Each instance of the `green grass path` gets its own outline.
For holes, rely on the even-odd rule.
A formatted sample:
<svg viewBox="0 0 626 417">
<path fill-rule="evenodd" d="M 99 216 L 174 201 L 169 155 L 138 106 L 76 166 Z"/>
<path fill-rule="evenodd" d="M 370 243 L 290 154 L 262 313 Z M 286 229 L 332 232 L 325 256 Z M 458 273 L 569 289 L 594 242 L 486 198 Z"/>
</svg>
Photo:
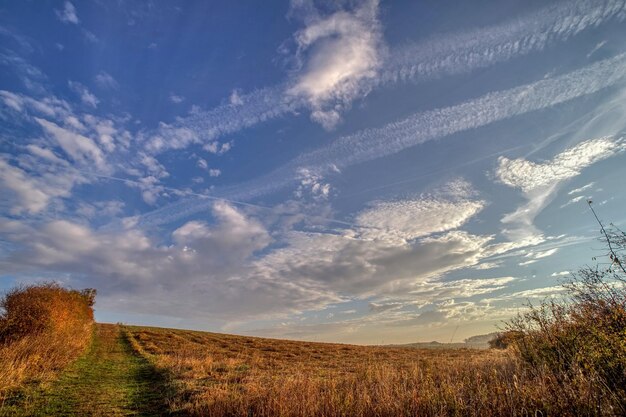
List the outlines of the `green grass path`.
<svg viewBox="0 0 626 417">
<path fill-rule="evenodd" d="M 56 382 L 46 389 L 41 389 L 29 395 L 27 402 L 0 410 L 0 416 L 129 416 L 155 416 L 168 415 L 164 403 L 165 393 L 163 379 L 145 358 L 136 355 L 123 335 L 119 325 L 97 324 L 92 346 L 89 351 L 66 370 Z"/>
</svg>

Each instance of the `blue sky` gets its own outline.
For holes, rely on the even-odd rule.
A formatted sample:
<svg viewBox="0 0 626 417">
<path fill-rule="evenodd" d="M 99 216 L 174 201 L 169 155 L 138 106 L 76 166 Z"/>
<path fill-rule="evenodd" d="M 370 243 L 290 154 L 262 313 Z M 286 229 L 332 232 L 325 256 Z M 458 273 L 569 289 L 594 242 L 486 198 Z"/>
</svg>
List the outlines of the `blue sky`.
<svg viewBox="0 0 626 417">
<path fill-rule="evenodd" d="M 560 295 L 560 281 L 602 252 L 598 229 L 586 203 L 590 198 L 602 218 L 624 226 L 626 158 L 626 1 L 611 0 L 544 2 L 512 1 L 334 2 L 295 0 L 288 2 L 124 2 L 92 1 L 4 2 L 0 12 L 0 288 L 51 279 L 76 288 L 98 288 L 97 319 L 275 337 L 357 343 L 398 343 L 433 340 L 454 341 L 491 331 L 530 302 Z"/>
</svg>

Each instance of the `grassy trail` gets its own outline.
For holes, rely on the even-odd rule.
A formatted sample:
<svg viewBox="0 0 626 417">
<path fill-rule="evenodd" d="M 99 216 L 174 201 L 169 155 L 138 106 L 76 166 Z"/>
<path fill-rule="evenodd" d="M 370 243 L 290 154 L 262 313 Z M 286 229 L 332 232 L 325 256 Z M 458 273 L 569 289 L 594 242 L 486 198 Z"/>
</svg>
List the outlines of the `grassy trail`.
<svg viewBox="0 0 626 417">
<path fill-rule="evenodd" d="M 117 325 L 97 324 L 93 344 L 88 353 L 73 364 L 61 375 L 60 379 L 46 389 L 40 389 L 26 394 L 24 398 L 16 404 L 4 406 L 0 411 L 0 416 L 154 416 L 168 415 L 164 403 L 165 393 L 162 377 L 145 359 L 135 354 Z"/>
</svg>

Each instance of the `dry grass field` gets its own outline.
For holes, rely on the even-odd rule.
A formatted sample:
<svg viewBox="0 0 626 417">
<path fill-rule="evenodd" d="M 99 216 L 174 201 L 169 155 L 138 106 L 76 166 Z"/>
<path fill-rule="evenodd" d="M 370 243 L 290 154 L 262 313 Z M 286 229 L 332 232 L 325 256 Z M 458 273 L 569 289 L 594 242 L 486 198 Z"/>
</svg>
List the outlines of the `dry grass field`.
<svg viewBox="0 0 626 417">
<path fill-rule="evenodd" d="M 538 415 L 618 415 L 609 401 L 599 403 L 590 390 L 578 385 L 568 388 L 550 372 L 536 372 L 522 364 L 511 350 L 425 350 L 405 348 L 373 347 L 288 341 L 179 330 L 129 326 L 125 329 L 135 349 L 150 359 L 155 366 L 169 375 L 169 384 L 176 394 L 170 404 L 171 411 L 185 415 L 207 416 L 465 416 Z"/>
</svg>

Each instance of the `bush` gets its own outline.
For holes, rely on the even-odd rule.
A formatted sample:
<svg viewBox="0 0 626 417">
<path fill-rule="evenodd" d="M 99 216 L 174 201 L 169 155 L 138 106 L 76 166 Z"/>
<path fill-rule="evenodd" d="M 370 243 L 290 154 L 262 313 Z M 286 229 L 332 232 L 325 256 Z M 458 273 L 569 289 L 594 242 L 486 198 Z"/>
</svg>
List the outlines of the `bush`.
<svg viewBox="0 0 626 417">
<path fill-rule="evenodd" d="M 626 235 L 614 226 L 608 231 L 598 219 L 601 228 L 602 238 L 607 247 L 609 263 L 593 267 L 589 266 L 582 268 L 563 284 L 567 291 L 564 299 L 546 301 L 537 306 L 531 306 L 531 310 L 508 323 L 508 333 L 516 335 L 514 344 L 521 360 L 537 374 L 548 375 L 562 387 L 562 393 L 569 393 L 572 403 L 585 401 L 588 408 L 579 411 L 586 414 L 599 408 L 626 411 L 626 269 Z"/>
<path fill-rule="evenodd" d="M 32 379 L 43 380 L 51 378 L 55 373 L 81 354 L 90 343 L 94 321 L 92 307 L 95 301 L 95 290 L 80 291 L 65 289 L 54 283 L 47 283 L 38 285 L 22 286 L 11 290 L 0 299 L 0 307 L 4 310 L 0 316 L 0 400 L 9 389 L 18 387 L 22 382 Z"/>
<path fill-rule="evenodd" d="M 25 336 L 47 332 L 65 332 L 81 328 L 86 324 L 93 322 L 93 311 L 92 307 L 95 295 L 85 291 L 67 290 L 54 283 L 43 284 L 16 288 L 8 292 L 0 301 L 0 307 L 4 309 L 4 313 L 0 317 L 0 344 L 13 341 Z"/>
</svg>

